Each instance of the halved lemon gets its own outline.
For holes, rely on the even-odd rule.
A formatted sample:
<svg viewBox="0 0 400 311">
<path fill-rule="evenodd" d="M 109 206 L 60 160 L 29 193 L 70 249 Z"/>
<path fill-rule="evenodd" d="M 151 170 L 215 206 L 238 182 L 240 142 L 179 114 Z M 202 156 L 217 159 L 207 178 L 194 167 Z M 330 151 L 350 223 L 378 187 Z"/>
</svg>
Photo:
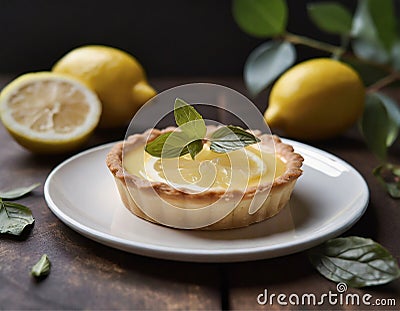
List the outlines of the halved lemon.
<svg viewBox="0 0 400 311">
<path fill-rule="evenodd" d="M 0 95 L 0 116 L 5 127 L 20 145 L 36 153 L 44 154 L 55 153 L 63 153 L 76 149 L 84 143 L 93 131 L 99 122 L 101 111 L 101 104 L 96 94 L 80 82 L 70 77 L 50 72 L 28 73 L 17 78 L 4 88 Z"/>
</svg>

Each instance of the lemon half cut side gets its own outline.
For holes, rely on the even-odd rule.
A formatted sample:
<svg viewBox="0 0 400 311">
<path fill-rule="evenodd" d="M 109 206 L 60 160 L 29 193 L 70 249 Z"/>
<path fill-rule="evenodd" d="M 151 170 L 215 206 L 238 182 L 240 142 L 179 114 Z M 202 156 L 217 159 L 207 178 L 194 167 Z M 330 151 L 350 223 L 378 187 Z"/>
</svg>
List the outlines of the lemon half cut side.
<svg viewBox="0 0 400 311">
<path fill-rule="evenodd" d="M 50 72 L 28 73 L 17 78 L 4 88 L 0 95 L 0 116 L 5 127 L 20 145 L 36 153 L 45 154 L 63 153 L 74 150 L 84 143 L 99 123 L 101 112 L 101 104 L 96 94 L 80 82 L 70 77 Z"/>
</svg>

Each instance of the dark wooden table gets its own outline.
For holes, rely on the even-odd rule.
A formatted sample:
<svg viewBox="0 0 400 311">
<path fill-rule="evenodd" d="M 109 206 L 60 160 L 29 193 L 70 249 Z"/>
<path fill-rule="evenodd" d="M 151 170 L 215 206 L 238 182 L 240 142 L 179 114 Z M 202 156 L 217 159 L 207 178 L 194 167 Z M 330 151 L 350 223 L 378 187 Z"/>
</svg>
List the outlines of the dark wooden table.
<svg viewBox="0 0 400 311">
<path fill-rule="evenodd" d="M 46 205 L 41 188 L 19 201 L 30 207 L 36 220 L 33 229 L 22 239 L 0 236 L 0 309 L 121 309 L 182 310 L 193 309 L 210 310 L 229 309 L 252 310 L 303 310 L 307 309 L 342 310 L 352 309 L 359 310 L 398 310 L 400 305 L 400 280 L 384 286 L 347 291 L 361 294 L 370 293 L 374 298 L 397 298 L 396 307 L 322 305 L 318 306 L 281 306 L 277 305 L 259 306 L 255 298 L 265 289 L 270 293 L 300 294 L 307 293 L 321 294 L 336 290 L 336 284 L 325 279 L 317 273 L 309 263 L 305 252 L 279 258 L 250 262 L 222 264 L 205 264 L 176 262 L 143 257 L 104 246 L 82 236 L 69 228 L 53 215 Z M 379 163 L 366 148 L 355 129 L 336 139 L 312 145 L 337 155 L 354 166 L 366 178 L 370 191 L 370 202 L 366 212 L 359 222 L 344 234 L 373 238 L 389 249 L 396 258 L 400 259 L 400 201 L 389 198 L 370 172 Z M 50 171 L 68 156 L 36 156 L 19 147 L 0 124 L 0 189 L 39 182 L 43 184 Z M 219 83 L 244 92 L 241 78 L 205 78 L 200 79 L 182 78 L 162 78 L 150 82 L 160 91 L 183 83 L 204 81 Z M 31 267 L 43 253 L 48 254 L 53 264 L 50 276 L 41 282 L 34 281 L 29 273 Z M 109 131 L 97 131 L 85 148 L 122 139 L 126 129 Z M 256 99 L 256 103 L 263 111 L 267 105 L 266 93 Z M 392 160 L 400 159 L 400 142 L 391 149 Z M 4 75 L 0 80 L 2 86 L 12 78 Z"/>
</svg>

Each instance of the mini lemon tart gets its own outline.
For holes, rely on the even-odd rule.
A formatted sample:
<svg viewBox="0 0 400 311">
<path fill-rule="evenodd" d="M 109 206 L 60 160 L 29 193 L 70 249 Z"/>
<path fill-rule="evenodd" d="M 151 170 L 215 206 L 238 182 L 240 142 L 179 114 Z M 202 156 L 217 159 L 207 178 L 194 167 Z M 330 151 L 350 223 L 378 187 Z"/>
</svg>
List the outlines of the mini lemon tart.
<svg viewBox="0 0 400 311">
<path fill-rule="evenodd" d="M 242 227 L 265 220 L 277 214 L 288 202 L 296 182 L 302 173 L 301 169 L 303 158 L 293 150 L 292 146 L 284 143 L 275 135 L 261 134 L 257 131 L 253 132 L 260 139 L 259 143 L 229 153 L 219 154 L 211 151 L 208 145 L 204 144 L 202 149 L 193 160 L 189 154 L 178 158 L 168 159 L 157 158 L 145 152 L 145 145 L 163 134 L 176 129 L 171 127 L 164 130 L 151 129 L 143 133 L 130 136 L 126 141 L 116 144 L 107 155 L 106 163 L 114 178 L 122 200 L 127 209 L 137 216 L 154 223 L 181 229 L 199 229 L 216 230 Z M 207 136 L 211 135 L 218 127 L 207 126 Z"/>
</svg>

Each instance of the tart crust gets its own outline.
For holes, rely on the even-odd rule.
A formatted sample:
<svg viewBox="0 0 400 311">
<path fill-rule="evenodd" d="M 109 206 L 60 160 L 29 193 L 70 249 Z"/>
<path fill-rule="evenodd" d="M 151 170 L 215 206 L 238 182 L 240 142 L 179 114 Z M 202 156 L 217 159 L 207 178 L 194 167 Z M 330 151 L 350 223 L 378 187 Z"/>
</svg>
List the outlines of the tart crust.
<svg viewBox="0 0 400 311">
<path fill-rule="evenodd" d="M 170 127 L 163 130 L 150 129 L 143 133 L 129 136 L 127 140 L 116 144 L 107 155 L 106 163 L 115 180 L 122 201 L 127 209 L 137 216 L 154 223 L 166 225 L 150 217 L 138 206 L 137 202 L 145 203 L 157 195 L 163 200 L 183 209 L 197 208 L 214 202 L 222 198 L 226 201 L 230 199 L 238 199 L 238 203 L 232 211 L 221 219 L 213 223 L 195 229 L 210 230 L 228 229 L 242 227 L 265 220 L 277 214 L 288 202 L 296 182 L 302 173 L 301 167 L 303 160 L 302 156 L 294 152 L 293 147 L 284 143 L 276 135 L 262 134 L 258 131 L 253 131 L 261 141 L 261 147 L 270 148 L 285 162 L 286 170 L 271 182 L 261 183 L 257 186 L 248 187 L 245 192 L 230 190 L 209 190 L 199 193 L 188 193 L 172 187 L 166 183 L 160 182 L 153 182 L 128 173 L 123 167 L 123 154 L 137 147 L 142 146 L 164 133 L 173 131 L 176 127 Z M 249 213 L 249 207 L 252 201 L 264 193 L 263 201 L 255 213 Z M 207 135 L 215 131 L 218 127 L 212 126 L 207 126 Z M 182 224 L 182 228 L 189 228 Z"/>
</svg>

